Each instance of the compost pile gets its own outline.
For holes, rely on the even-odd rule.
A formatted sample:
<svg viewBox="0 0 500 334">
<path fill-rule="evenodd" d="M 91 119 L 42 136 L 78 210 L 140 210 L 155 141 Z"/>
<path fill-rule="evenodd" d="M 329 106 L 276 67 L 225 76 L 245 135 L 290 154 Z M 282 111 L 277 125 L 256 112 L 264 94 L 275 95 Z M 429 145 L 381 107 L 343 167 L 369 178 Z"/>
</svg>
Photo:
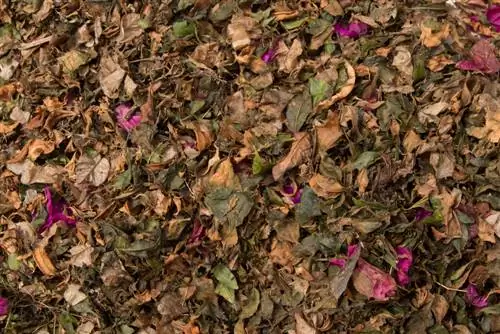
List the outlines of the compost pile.
<svg viewBox="0 0 500 334">
<path fill-rule="evenodd" d="M 500 111 L 499 86 L 500 0 L 371 1 L 335 0 L 264 1 L 260 0 L 100 1 L 4 1 L 0 2 L 0 325 L 6 333 L 155 333 L 178 334 L 221 333 L 249 334 L 266 333 L 312 334 L 329 333 L 491 333 L 500 331 Z"/>
</svg>

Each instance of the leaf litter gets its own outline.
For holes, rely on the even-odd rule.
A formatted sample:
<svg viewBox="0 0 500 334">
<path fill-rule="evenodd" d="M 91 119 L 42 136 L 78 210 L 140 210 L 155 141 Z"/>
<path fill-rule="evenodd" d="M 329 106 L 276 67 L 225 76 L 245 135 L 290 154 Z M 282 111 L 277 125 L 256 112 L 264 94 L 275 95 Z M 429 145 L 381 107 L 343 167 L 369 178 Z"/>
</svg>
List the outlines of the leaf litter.
<svg viewBox="0 0 500 334">
<path fill-rule="evenodd" d="M 499 290 L 500 201 L 499 12 L 499 1 L 291 1 L 63 2 L 44 0 L 0 4 L 0 226 L 1 285 L 0 290 L 0 323 L 5 333 L 388 333 L 492 333 L 500 331 Z"/>
</svg>

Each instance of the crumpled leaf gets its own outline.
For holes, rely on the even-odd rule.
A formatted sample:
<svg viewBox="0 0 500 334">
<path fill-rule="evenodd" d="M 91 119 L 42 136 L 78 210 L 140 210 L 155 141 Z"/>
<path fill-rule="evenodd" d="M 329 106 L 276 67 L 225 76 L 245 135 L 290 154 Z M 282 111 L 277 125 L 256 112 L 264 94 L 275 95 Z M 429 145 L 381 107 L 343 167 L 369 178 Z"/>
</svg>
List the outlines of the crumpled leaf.
<svg viewBox="0 0 500 334">
<path fill-rule="evenodd" d="M 209 193 L 205 198 L 205 203 L 206 205 L 218 219 L 226 219 L 237 226 L 241 225 L 246 217 L 250 212 L 253 206 L 253 201 L 246 193 L 233 191 L 233 190 L 225 188 L 221 188 Z"/>
<path fill-rule="evenodd" d="M 296 334 L 316 334 L 320 332 L 307 323 L 307 322 L 302 316 L 299 312 L 296 312 L 294 316 L 295 320 L 295 328 Z"/>
<path fill-rule="evenodd" d="M 326 122 L 322 125 L 316 127 L 317 139 L 318 146 L 321 151 L 326 151 L 334 147 L 337 141 L 343 136 L 343 132 L 340 125 L 340 117 L 338 112 L 333 112 L 328 115 Z"/>
<path fill-rule="evenodd" d="M 58 59 L 61 62 L 64 72 L 69 73 L 76 71 L 77 69 L 86 64 L 92 59 L 92 56 L 85 52 L 77 50 L 70 50 Z"/>
<path fill-rule="evenodd" d="M 335 103 L 347 97 L 351 93 L 354 88 L 356 80 L 356 73 L 353 67 L 348 61 L 343 61 L 346 68 L 347 74 L 347 79 L 342 88 L 338 92 L 328 99 L 323 101 L 319 102 L 317 106 L 315 107 L 316 111 L 320 111 L 325 110 L 331 107 Z"/>
<path fill-rule="evenodd" d="M 431 23 L 427 22 L 423 22 L 420 27 L 421 31 L 420 40 L 425 47 L 431 48 L 439 46 L 445 38 L 446 40 L 450 34 L 450 27 L 448 23 L 443 24 L 437 32 L 433 32 L 433 27 L 431 27 L 434 22 Z"/>
<path fill-rule="evenodd" d="M 138 40 L 136 39 L 141 36 L 144 30 L 140 25 L 141 15 L 136 13 L 130 13 L 123 16 L 120 23 L 120 33 L 117 39 L 117 43 L 127 43 Z"/>
<path fill-rule="evenodd" d="M 7 163 L 7 168 L 12 172 L 17 175 L 21 175 L 21 183 L 26 184 L 42 183 L 49 184 L 55 183 L 59 177 L 66 172 L 63 167 L 55 165 L 47 164 L 43 166 L 39 166 L 34 164 L 31 160 L 24 160 L 23 162 L 17 163 Z"/>
<path fill-rule="evenodd" d="M 68 284 L 68 286 L 63 295 L 65 300 L 70 306 L 74 306 L 81 302 L 87 298 L 86 294 L 80 291 L 81 287 L 81 285 L 73 284 Z"/>
<path fill-rule="evenodd" d="M 295 96 L 289 103 L 287 107 L 286 116 L 287 120 L 287 124 L 289 128 L 292 132 L 298 132 L 304 124 L 308 117 L 308 116 L 312 114 L 312 107 L 311 96 L 306 89 L 302 94 Z"/>
<path fill-rule="evenodd" d="M 124 78 L 126 73 L 110 56 L 101 58 L 100 67 L 99 71 L 98 76 L 99 81 L 104 94 L 108 97 L 113 99 L 118 97 L 119 93 L 119 89 Z"/>
<path fill-rule="evenodd" d="M 56 269 L 42 244 L 38 244 L 33 251 L 33 259 L 34 259 L 37 266 L 44 275 L 49 276 L 54 276 L 56 272 Z"/>
<path fill-rule="evenodd" d="M 326 198 L 330 198 L 335 197 L 344 190 L 343 186 L 338 182 L 320 174 L 315 174 L 309 181 L 309 185 L 314 191 L 317 195 Z"/>
<path fill-rule="evenodd" d="M 307 223 L 311 218 L 321 215 L 321 210 L 320 201 L 313 190 L 308 187 L 305 187 L 302 192 L 301 197 L 300 203 L 297 204 L 295 208 L 295 220 L 301 224 Z"/>
<path fill-rule="evenodd" d="M 478 95 L 476 102 L 478 108 L 484 108 L 485 112 L 485 125 L 482 127 L 471 127 L 466 129 L 467 134 L 474 137 L 481 139 L 485 139 L 493 143 L 500 143 L 500 104 L 499 100 L 494 98 L 488 94 Z"/>
<path fill-rule="evenodd" d="M 106 181 L 109 173 L 110 167 L 110 163 L 108 159 L 98 154 L 91 155 L 89 154 L 84 154 L 79 158 L 77 162 L 75 171 L 76 177 L 76 183 L 79 184 L 84 182 L 88 182 L 97 187 L 102 184 Z"/>
<path fill-rule="evenodd" d="M 310 156 L 312 148 L 311 138 L 309 133 L 305 132 L 300 132 L 295 134 L 295 140 L 291 147 L 291 148 L 287 155 L 280 160 L 272 169 L 272 173 L 274 180 L 278 180 L 284 175 L 286 171 L 295 167 L 302 163 Z"/>
<path fill-rule="evenodd" d="M 252 289 L 245 304 L 242 306 L 242 310 L 239 316 L 240 319 L 246 319 L 251 317 L 257 312 L 260 302 L 260 295 L 259 290 L 255 289 L 257 288 L 252 288 Z"/>
<path fill-rule="evenodd" d="M 309 81 L 309 91 L 312 97 L 313 101 L 313 105 L 317 105 L 320 101 L 322 101 L 327 98 L 328 95 L 331 94 L 332 88 L 331 84 L 330 86 L 326 81 L 320 79 L 312 78 Z"/>
</svg>

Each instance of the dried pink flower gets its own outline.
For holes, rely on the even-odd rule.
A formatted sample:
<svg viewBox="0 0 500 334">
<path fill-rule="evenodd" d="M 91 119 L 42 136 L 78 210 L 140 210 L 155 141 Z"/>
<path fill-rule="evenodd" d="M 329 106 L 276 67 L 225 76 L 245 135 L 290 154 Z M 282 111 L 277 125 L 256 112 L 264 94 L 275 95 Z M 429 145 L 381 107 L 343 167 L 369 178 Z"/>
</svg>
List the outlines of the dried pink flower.
<svg viewBox="0 0 500 334">
<path fill-rule="evenodd" d="M 389 274 L 374 266 L 368 262 L 362 259 L 359 259 L 355 270 L 353 274 L 353 284 L 357 291 L 369 298 L 373 298 L 379 301 L 385 301 L 396 294 L 396 282 Z"/>
<path fill-rule="evenodd" d="M 262 60 L 267 64 L 271 63 L 274 59 L 276 56 L 276 49 L 273 48 L 269 48 L 261 57 Z"/>
<path fill-rule="evenodd" d="M 484 39 L 482 39 L 477 42 L 473 46 L 470 51 L 470 60 L 465 60 L 459 61 L 456 65 L 457 68 L 463 70 L 475 71 L 479 71 L 485 73 L 497 73 L 500 69 L 500 63 L 496 56 L 496 49 L 491 43 Z"/>
<path fill-rule="evenodd" d="M 330 265 L 337 266 L 343 269 L 347 262 L 347 259 L 345 258 L 332 258 L 329 262 Z M 347 251 L 347 258 L 349 258 L 353 256 L 355 254 L 359 247 L 359 245 L 355 244 L 353 245 L 349 245 Z"/>
<path fill-rule="evenodd" d="M 188 244 L 190 244 L 199 243 L 201 240 L 205 235 L 205 230 L 203 226 L 199 221 L 198 219 L 195 219 L 193 229 L 191 234 L 188 240 Z"/>
<path fill-rule="evenodd" d="M 469 284 L 466 289 L 466 293 L 465 297 L 466 301 L 472 305 L 477 308 L 483 308 L 488 306 L 488 303 L 487 296 L 483 296 L 479 295 L 478 291 L 475 285 L 473 284 Z"/>
<path fill-rule="evenodd" d="M 8 299 L 4 297 L 0 297 L 0 316 L 3 316 L 8 314 L 8 310 L 9 306 Z"/>
<path fill-rule="evenodd" d="M 132 103 L 128 102 L 119 104 L 115 109 L 115 111 L 117 118 L 118 124 L 124 129 L 129 132 L 134 128 L 138 126 L 141 122 L 141 115 L 136 111 L 132 111 Z"/>
<path fill-rule="evenodd" d="M 334 31 L 339 35 L 344 37 L 357 38 L 368 33 L 368 29 L 369 27 L 366 23 L 357 21 L 348 24 L 344 24 L 338 23 L 334 25 Z"/>
<path fill-rule="evenodd" d="M 404 286 L 408 285 L 410 282 L 409 271 L 411 266 L 413 262 L 413 258 L 411 250 L 406 247 L 396 246 L 396 252 L 398 257 L 398 261 L 396 266 L 397 270 L 397 279 L 399 283 Z"/>
<path fill-rule="evenodd" d="M 494 27 L 497 32 L 500 32 L 500 5 L 496 4 L 494 4 L 487 9 L 486 13 L 486 17 L 489 23 Z"/>
<path fill-rule="evenodd" d="M 62 221 L 71 226 L 76 226 L 76 219 L 67 216 L 72 214 L 71 209 L 67 205 L 64 200 L 53 201 L 49 186 L 44 188 L 44 193 L 46 200 L 47 217 L 44 223 L 40 227 L 38 231 L 40 233 L 50 228 L 51 226 L 59 221 Z"/>
</svg>

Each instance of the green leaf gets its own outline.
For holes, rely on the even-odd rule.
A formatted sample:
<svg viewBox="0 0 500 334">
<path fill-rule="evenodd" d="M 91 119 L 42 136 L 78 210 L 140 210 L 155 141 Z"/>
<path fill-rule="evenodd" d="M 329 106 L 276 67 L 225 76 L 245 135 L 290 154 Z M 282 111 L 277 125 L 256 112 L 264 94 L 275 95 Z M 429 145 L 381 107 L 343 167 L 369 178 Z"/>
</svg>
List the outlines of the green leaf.
<svg viewBox="0 0 500 334">
<path fill-rule="evenodd" d="M 218 264 L 213 270 L 213 274 L 220 284 L 222 284 L 227 287 L 234 290 L 238 288 L 238 284 L 236 279 L 232 272 L 226 266 L 222 264 Z"/>
<path fill-rule="evenodd" d="M 354 163 L 353 164 L 353 169 L 356 170 L 360 170 L 368 167 L 375 162 L 378 158 L 379 154 L 378 152 L 370 151 L 366 151 L 359 155 L 358 157 Z"/>
<path fill-rule="evenodd" d="M 7 264 L 9 268 L 10 269 L 15 271 L 19 270 L 21 264 L 19 260 L 17 258 L 17 254 L 13 253 L 11 253 L 10 255 L 9 253 L 7 260 Z"/>
<path fill-rule="evenodd" d="M 209 19 L 213 22 L 217 23 L 225 20 L 230 18 L 237 7 L 238 4 L 236 0 L 225 0 L 227 1 L 222 1 L 218 2 L 218 5 L 213 7 L 209 14 Z"/>
<path fill-rule="evenodd" d="M 252 163 L 252 172 L 254 175 L 258 175 L 261 174 L 267 170 L 269 166 L 266 163 L 259 154 L 260 153 L 256 152 L 255 153 Z"/>
<path fill-rule="evenodd" d="M 218 264 L 213 270 L 213 276 L 217 279 L 218 283 L 215 292 L 234 305 L 235 299 L 235 294 L 234 290 L 238 289 L 238 284 L 234 275 L 226 266 L 222 264 Z"/>
<path fill-rule="evenodd" d="M 293 132 L 299 132 L 301 128 L 304 124 L 307 119 L 312 112 L 312 105 L 311 96 L 307 90 L 303 90 L 305 91 L 300 95 L 295 96 L 289 103 L 287 107 L 286 116 L 288 124 L 288 128 Z"/>
<path fill-rule="evenodd" d="M 224 285 L 219 283 L 216 288 L 215 291 L 215 293 L 221 296 L 229 302 L 229 303 L 234 304 L 235 302 L 235 290 L 233 289 L 231 289 Z"/>
<path fill-rule="evenodd" d="M 260 295 L 259 291 L 255 288 L 254 287 L 251 291 L 246 304 L 242 307 L 242 310 L 240 314 L 240 319 L 245 319 L 249 318 L 255 314 L 259 306 L 260 300 Z"/>
<path fill-rule="evenodd" d="M 208 194 L 205 198 L 205 203 L 208 207 L 218 219 L 222 219 L 226 218 L 228 221 L 232 222 L 237 226 L 241 225 L 246 217 L 250 212 L 253 206 L 253 200 L 246 193 L 240 192 L 233 192 L 233 190 L 225 188 L 220 188 Z"/>
<path fill-rule="evenodd" d="M 131 168 L 129 168 L 118 176 L 113 186 L 115 189 L 120 190 L 121 190 L 129 186 L 131 182 L 132 178 L 132 172 Z"/>
<path fill-rule="evenodd" d="M 333 87 L 326 82 L 325 81 L 314 78 L 310 78 L 309 81 L 309 90 L 313 100 L 313 105 L 316 105 L 321 101 L 327 98 L 327 96 L 331 95 L 333 91 L 332 92 Z"/>
<path fill-rule="evenodd" d="M 304 18 L 293 21 L 281 22 L 282 26 L 287 30 L 293 30 L 298 28 L 302 26 L 308 20 L 308 16 Z"/>
<path fill-rule="evenodd" d="M 301 196 L 301 201 L 295 208 L 295 217 L 296 221 L 302 224 L 306 223 L 310 218 L 321 215 L 321 206 L 320 200 L 316 195 L 313 190 L 308 187 L 305 187 Z"/>
<path fill-rule="evenodd" d="M 184 21 L 178 21 L 173 24 L 173 33 L 176 38 L 184 38 L 190 36 L 194 34 L 196 30 L 196 27 L 194 23 L 188 21 L 182 20 Z"/>
</svg>

